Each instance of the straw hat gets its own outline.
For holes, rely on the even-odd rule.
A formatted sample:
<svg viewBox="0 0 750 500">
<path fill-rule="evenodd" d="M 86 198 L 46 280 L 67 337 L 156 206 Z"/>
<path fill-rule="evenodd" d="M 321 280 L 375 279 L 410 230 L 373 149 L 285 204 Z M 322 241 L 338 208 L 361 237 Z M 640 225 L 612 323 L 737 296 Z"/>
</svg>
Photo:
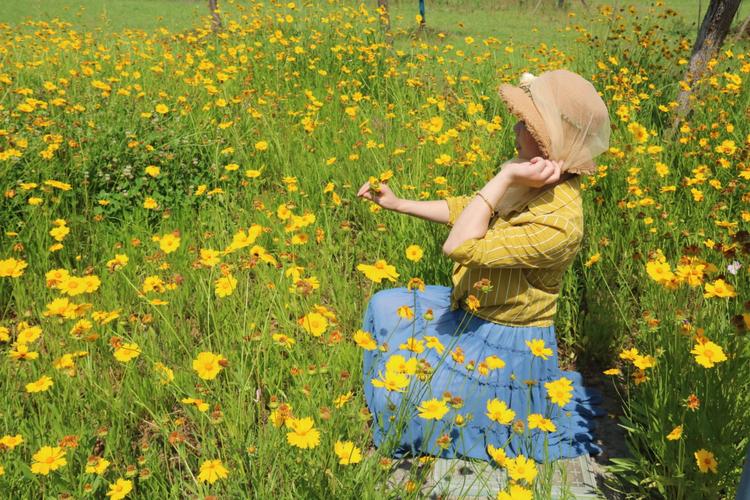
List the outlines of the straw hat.
<svg viewBox="0 0 750 500">
<path fill-rule="evenodd" d="M 512 114 L 524 122 L 527 128 L 536 141 L 544 157 L 550 159 L 564 161 L 563 171 L 582 174 L 592 174 L 597 171 L 593 158 L 608 149 L 610 128 L 609 114 L 606 105 L 592 84 L 581 76 L 565 69 L 547 71 L 537 76 L 525 72 L 520 79 L 518 87 L 508 84 L 501 84 L 497 92 Z"/>
</svg>

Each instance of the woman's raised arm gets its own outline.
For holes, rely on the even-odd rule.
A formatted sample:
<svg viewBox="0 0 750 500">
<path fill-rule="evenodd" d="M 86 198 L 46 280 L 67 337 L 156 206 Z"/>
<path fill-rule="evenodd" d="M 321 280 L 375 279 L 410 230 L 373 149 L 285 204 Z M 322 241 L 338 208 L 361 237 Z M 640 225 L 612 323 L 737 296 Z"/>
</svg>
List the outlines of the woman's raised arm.
<svg viewBox="0 0 750 500">
<path fill-rule="evenodd" d="M 449 211 L 447 202 L 444 200 L 432 200 L 422 201 L 403 199 L 398 198 L 387 185 L 384 181 L 379 184 L 379 192 L 372 189 L 368 181 L 358 191 L 357 196 L 373 201 L 383 208 L 393 211 L 410 215 L 434 222 L 447 224 L 449 220 Z"/>
</svg>

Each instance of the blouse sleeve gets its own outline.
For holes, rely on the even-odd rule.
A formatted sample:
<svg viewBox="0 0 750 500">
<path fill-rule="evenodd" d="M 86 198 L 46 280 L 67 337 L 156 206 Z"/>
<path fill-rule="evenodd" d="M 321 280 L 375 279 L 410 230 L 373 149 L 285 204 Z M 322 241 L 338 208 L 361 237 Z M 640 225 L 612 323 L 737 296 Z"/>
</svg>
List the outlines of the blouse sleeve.
<svg viewBox="0 0 750 500">
<path fill-rule="evenodd" d="M 556 268 L 567 264 L 572 256 L 576 253 L 580 246 L 582 234 L 566 219 L 556 216 L 545 216 L 538 221 L 498 228 L 490 228 L 484 237 L 466 239 L 447 256 L 452 260 L 468 267 L 505 268 Z"/>
<path fill-rule="evenodd" d="M 448 203 L 449 215 L 448 225 L 452 227 L 455 221 L 461 213 L 472 200 L 472 196 L 450 196 L 444 199 Z"/>
</svg>

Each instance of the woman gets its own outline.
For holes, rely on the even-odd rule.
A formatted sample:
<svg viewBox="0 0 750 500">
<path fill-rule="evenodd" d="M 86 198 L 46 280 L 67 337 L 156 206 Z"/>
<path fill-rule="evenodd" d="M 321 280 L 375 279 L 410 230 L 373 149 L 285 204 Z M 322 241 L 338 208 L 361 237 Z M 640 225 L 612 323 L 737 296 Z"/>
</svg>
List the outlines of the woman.
<svg viewBox="0 0 750 500">
<path fill-rule="evenodd" d="M 607 108 L 591 83 L 568 70 L 555 70 L 536 76 L 526 73 L 518 86 L 501 85 L 499 95 L 519 121 L 514 128 L 518 157 L 504 163 L 497 174 L 473 196 L 452 196 L 444 200 L 418 201 L 400 199 L 383 183 L 377 192 L 366 182 L 357 194 L 391 210 L 452 226 L 442 250 L 453 262 L 452 287 L 429 285 L 422 289 L 394 288 L 375 293 L 368 303 L 362 329 L 372 334 L 378 348 L 366 351 L 364 362 L 365 397 L 373 418 L 374 442 L 393 456 L 427 454 L 450 458 L 460 456 L 503 462 L 506 457 L 526 456 L 540 462 L 599 452 L 591 433 L 591 417 L 603 414 L 594 406 L 600 395 L 583 387 L 580 373 L 559 370 L 553 317 L 563 276 L 580 247 L 584 229 L 579 175 L 596 173 L 593 158 L 608 149 L 610 124 Z"/>
</svg>

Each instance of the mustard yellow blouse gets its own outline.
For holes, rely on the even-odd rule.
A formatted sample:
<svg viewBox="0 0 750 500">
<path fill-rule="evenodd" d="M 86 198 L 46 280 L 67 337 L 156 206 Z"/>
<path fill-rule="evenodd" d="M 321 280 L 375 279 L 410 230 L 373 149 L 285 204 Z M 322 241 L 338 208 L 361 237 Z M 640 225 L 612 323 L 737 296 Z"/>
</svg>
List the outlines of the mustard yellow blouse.
<svg viewBox="0 0 750 500">
<path fill-rule="evenodd" d="M 583 234 L 583 217 L 579 175 L 574 175 L 531 201 L 522 212 L 513 211 L 505 218 L 498 216 L 490 220 L 488 231 L 483 238 L 465 240 L 448 257 L 454 261 L 452 279 L 451 310 L 462 309 L 470 311 L 465 301 L 470 293 L 479 300 L 479 308 L 471 313 L 493 322 L 514 326 L 549 326 L 553 324 L 563 276 L 581 246 Z M 461 212 L 471 201 L 473 196 L 446 197 L 449 209 L 449 226 L 453 225 Z M 487 293 L 482 292 L 472 286 L 486 277 L 494 288 Z"/>
</svg>

